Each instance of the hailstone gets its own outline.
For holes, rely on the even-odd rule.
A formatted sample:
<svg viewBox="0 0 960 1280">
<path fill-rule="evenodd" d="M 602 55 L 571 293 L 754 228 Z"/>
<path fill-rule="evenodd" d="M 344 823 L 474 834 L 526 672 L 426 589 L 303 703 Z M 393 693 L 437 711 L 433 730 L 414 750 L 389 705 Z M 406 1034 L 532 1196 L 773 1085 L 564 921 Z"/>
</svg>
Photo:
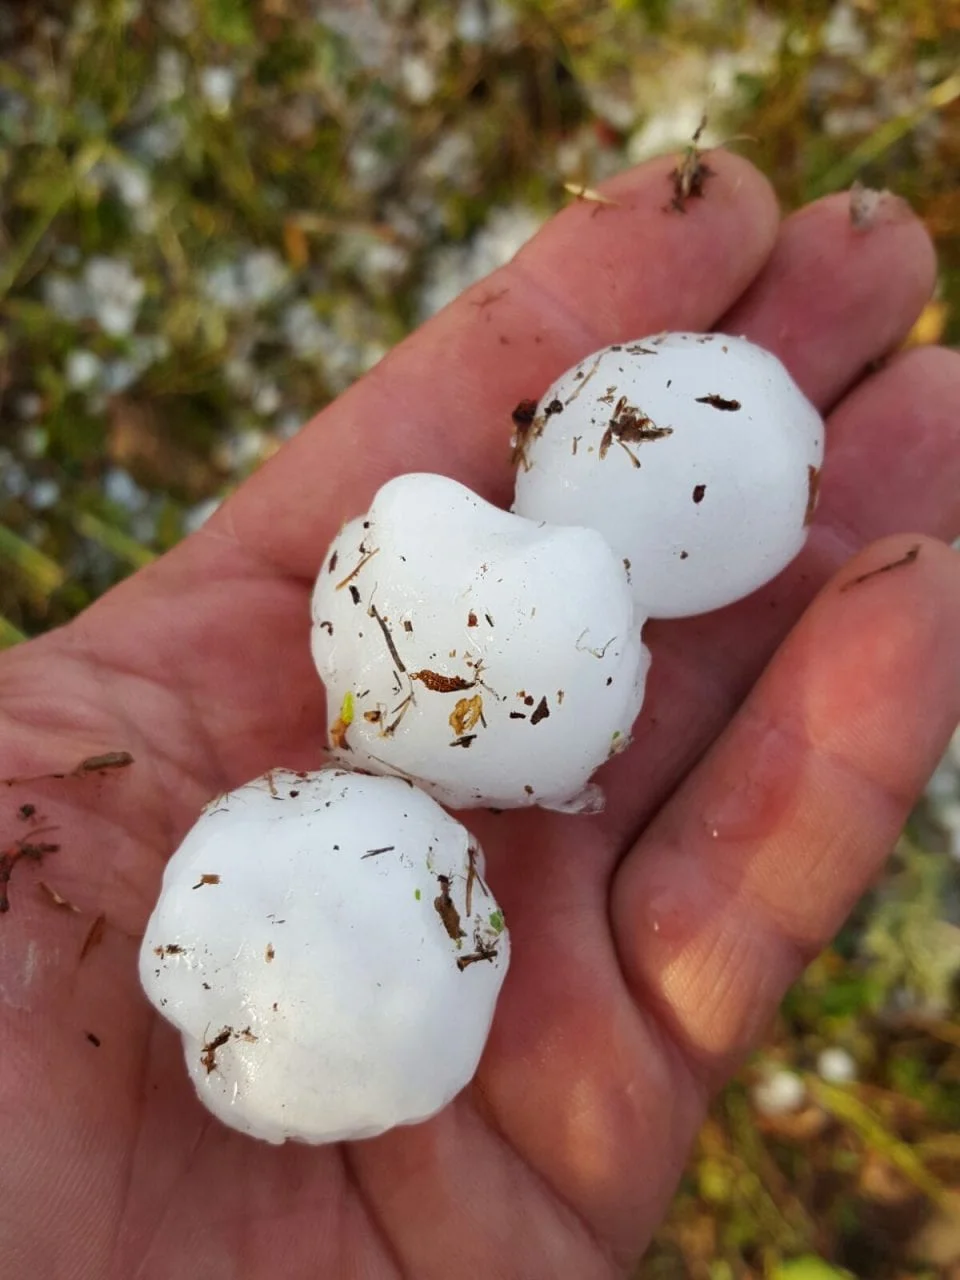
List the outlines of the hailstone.
<svg viewBox="0 0 960 1280">
<path fill-rule="evenodd" d="M 140 977 L 150 1001 L 181 1031 L 187 1068 L 202 1102 L 227 1125 L 274 1143 L 294 1138 L 314 1144 L 372 1136 L 394 1126 L 422 1121 L 442 1109 L 473 1078 L 510 957 L 504 918 L 486 882 L 483 854 L 466 830 L 425 795 L 402 781 L 327 770 L 307 775 L 278 769 L 211 803 L 167 865 L 161 894 L 147 928 L 140 955 Z"/>
<path fill-rule="evenodd" d="M 610 346 L 586 358 L 554 382 L 538 403 L 523 402 L 515 412 L 515 458 L 518 464 L 514 510 L 528 519 L 596 528 L 629 565 L 633 596 L 641 612 L 655 618 L 681 617 L 713 610 L 751 593 L 778 574 L 800 551 L 816 504 L 824 444 L 823 421 L 775 356 L 745 340 L 720 334 L 675 333 Z"/>
<path fill-rule="evenodd" d="M 642 622 L 632 603 L 626 567 L 594 529 L 545 526 L 498 509 L 453 480 L 428 473 L 394 478 L 378 492 L 367 515 L 347 523 L 327 553 L 312 600 L 312 651 L 326 688 L 331 745 L 337 760 L 350 767 L 402 776 L 450 807 L 535 805 L 574 810 L 598 806 L 598 793 L 587 781 L 598 766 L 625 746 L 642 701 L 649 655 L 640 638 Z"/>
</svg>

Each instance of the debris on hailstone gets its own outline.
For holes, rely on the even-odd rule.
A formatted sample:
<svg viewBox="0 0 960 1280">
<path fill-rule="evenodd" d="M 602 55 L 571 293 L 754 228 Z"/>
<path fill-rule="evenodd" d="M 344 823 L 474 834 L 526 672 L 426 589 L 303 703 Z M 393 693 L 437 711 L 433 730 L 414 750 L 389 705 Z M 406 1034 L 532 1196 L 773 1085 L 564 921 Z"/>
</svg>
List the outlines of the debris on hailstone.
<svg viewBox="0 0 960 1280">
<path fill-rule="evenodd" d="M 149 922 L 139 958 L 142 983 L 153 1005 L 181 1031 L 188 1070 L 202 1102 L 227 1125 L 272 1142 L 296 1139 L 316 1144 L 372 1136 L 394 1126 L 419 1122 L 441 1110 L 473 1078 L 510 957 L 504 918 L 486 882 L 483 855 L 467 831 L 424 794 L 401 781 L 329 770 L 307 775 L 279 769 L 211 803 L 166 867 L 160 899 Z"/>
<path fill-rule="evenodd" d="M 743 339 L 717 334 L 676 333 L 611 346 L 588 357 L 559 378 L 536 404 L 526 400 L 515 410 L 516 513 L 529 519 L 595 528 L 630 567 L 632 590 L 640 611 L 649 617 L 679 617 L 710 611 L 748 595 L 778 574 L 800 552 L 816 505 L 824 444 L 824 423 L 775 356 Z"/>
<path fill-rule="evenodd" d="M 535 805 L 576 810 L 598 806 L 597 788 L 588 788 L 589 777 L 605 760 L 625 747 L 642 700 L 649 658 L 628 584 L 629 569 L 594 529 L 548 526 L 499 510 L 453 480 L 430 474 L 412 474 L 393 479 L 378 492 L 368 513 L 346 525 L 327 553 L 312 600 L 312 653 L 327 690 L 329 729 L 333 753 L 345 766 L 401 776 L 451 807 Z"/>
</svg>

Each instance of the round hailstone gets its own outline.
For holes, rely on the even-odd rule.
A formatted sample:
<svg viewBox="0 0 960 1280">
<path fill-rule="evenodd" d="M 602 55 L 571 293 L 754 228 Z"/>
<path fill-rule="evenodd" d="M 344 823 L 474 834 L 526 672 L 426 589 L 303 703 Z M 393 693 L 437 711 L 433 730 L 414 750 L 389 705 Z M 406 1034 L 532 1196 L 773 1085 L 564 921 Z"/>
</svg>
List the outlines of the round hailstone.
<svg viewBox="0 0 960 1280">
<path fill-rule="evenodd" d="M 211 803 L 165 869 L 161 895 L 147 927 L 140 958 L 141 981 L 153 1005 L 182 1032 L 188 1070 L 202 1102 L 227 1125 L 275 1143 L 290 1139 L 319 1143 L 372 1136 L 394 1126 L 422 1121 L 442 1109 L 472 1079 L 485 1042 L 510 954 L 503 916 L 485 881 L 483 855 L 467 831 L 429 798 L 401 781 L 328 770 L 309 775 L 277 770 Z"/>
<path fill-rule="evenodd" d="M 401 475 L 380 489 L 367 515 L 346 525 L 330 549 L 318 579 L 312 603 L 314 660 L 326 685 L 331 744 L 337 758 L 353 767 L 403 776 L 451 807 L 534 805 L 580 811 L 600 804 L 598 788 L 586 786 L 595 769 L 625 745 L 641 704 L 648 661 L 623 566 L 595 530 L 542 526 L 495 508 L 458 483 L 434 474 Z"/>
<path fill-rule="evenodd" d="M 629 564 L 634 598 L 643 612 L 654 618 L 680 617 L 720 608 L 752 592 L 777 575 L 800 551 L 816 504 L 824 442 L 823 421 L 775 356 L 741 338 L 680 332 L 613 346 L 594 354 L 560 377 L 537 404 L 523 402 L 515 412 L 516 512 L 531 519 L 596 528 Z"/>
</svg>

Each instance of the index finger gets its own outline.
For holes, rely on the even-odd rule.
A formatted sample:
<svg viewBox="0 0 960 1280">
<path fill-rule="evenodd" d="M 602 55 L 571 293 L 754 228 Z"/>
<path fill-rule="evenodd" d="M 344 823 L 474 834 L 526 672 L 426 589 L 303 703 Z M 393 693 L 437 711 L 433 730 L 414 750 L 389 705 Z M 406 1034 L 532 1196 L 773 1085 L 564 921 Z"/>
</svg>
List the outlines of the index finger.
<svg viewBox="0 0 960 1280">
<path fill-rule="evenodd" d="M 772 249 L 778 229 L 778 208 L 770 185 L 750 164 L 731 153 L 711 153 L 703 197 L 689 200 L 683 213 L 670 205 L 672 160 L 665 156 L 612 179 L 602 189 L 610 204 L 579 200 L 555 216 L 511 262 L 468 291 L 403 343 L 300 433 L 219 512 L 214 524 L 283 575 L 313 577 L 328 541 L 343 521 L 365 509 L 377 488 L 395 474 L 421 470 L 449 474 L 494 501 L 507 504 L 512 484 L 509 451 L 510 411 L 521 398 L 535 397 L 564 369 L 601 346 L 666 329 L 706 330 L 728 309 L 760 269 Z"/>
</svg>

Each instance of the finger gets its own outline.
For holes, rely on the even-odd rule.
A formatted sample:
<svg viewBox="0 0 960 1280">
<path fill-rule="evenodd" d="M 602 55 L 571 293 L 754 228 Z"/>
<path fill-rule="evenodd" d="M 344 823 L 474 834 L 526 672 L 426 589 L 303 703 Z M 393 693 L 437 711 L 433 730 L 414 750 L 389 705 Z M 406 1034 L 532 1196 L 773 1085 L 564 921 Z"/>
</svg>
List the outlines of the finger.
<svg viewBox="0 0 960 1280">
<path fill-rule="evenodd" d="M 638 1001 L 651 1008 L 703 1077 L 714 1085 L 759 1038 L 787 986 L 835 931 L 879 868 L 960 717 L 960 557 L 938 542 L 899 535 L 875 545 L 834 579 L 797 626 L 730 727 L 623 862 L 612 889 L 612 918 L 623 971 Z"/>
<path fill-rule="evenodd" d="M 722 331 L 749 336 L 779 356 L 806 393 L 822 409 L 830 407 L 871 362 L 891 351 L 904 339 L 932 291 L 936 277 L 935 253 L 928 233 L 906 203 L 890 198 L 889 212 L 868 230 L 857 230 L 851 222 L 849 194 L 837 194 L 815 202 L 785 220 L 774 251 L 756 281 L 719 324 Z"/>
<path fill-rule="evenodd" d="M 400 346 L 290 443 L 228 503 L 209 529 L 238 539 L 258 560 L 266 560 L 284 574 L 313 577 L 328 540 L 342 521 L 364 509 L 378 486 L 397 473 L 424 470 L 448 473 L 496 501 L 508 502 L 513 479 L 509 465 L 510 412 L 520 399 L 539 396 L 554 377 L 594 348 L 667 328 L 708 329 L 744 289 L 762 265 L 775 240 L 779 216 L 769 185 L 753 167 L 735 155 L 717 152 L 702 200 L 690 201 L 685 215 L 667 207 L 673 161 L 666 156 L 620 176 L 603 187 L 612 205 L 576 201 L 556 216 L 512 262 L 469 291 Z"/>
<path fill-rule="evenodd" d="M 839 405 L 830 422 L 827 460 L 817 516 L 820 524 L 831 528 L 848 546 L 860 543 L 865 531 L 871 539 L 911 528 L 950 541 L 960 530 L 960 354 L 943 348 L 922 346 L 898 355 L 891 364 L 860 385 Z"/>
<path fill-rule="evenodd" d="M 821 501 L 808 544 L 799 558 L 770 586 L 734 606 L 699 619 L 649 625 L 645 636 L 654 656 L 643 714 L 635 730 L 633 749 L 612 763 L 601 777 L 610 801 L 603 819 L 613 842 L 622 847 L 726 723 L 775 647 L 824 582 L 857 549 L 891 532 L 910 529 L 949 541 L 960 533 L 960 421 L 955 408 L 960 399 L 960 357 L 943 349 L 929 348 L 906 352 L 849 394 L 829 419 Z M 642 761 L 644 788 L 636 785 L 637 761 Z"/>
</svg>

